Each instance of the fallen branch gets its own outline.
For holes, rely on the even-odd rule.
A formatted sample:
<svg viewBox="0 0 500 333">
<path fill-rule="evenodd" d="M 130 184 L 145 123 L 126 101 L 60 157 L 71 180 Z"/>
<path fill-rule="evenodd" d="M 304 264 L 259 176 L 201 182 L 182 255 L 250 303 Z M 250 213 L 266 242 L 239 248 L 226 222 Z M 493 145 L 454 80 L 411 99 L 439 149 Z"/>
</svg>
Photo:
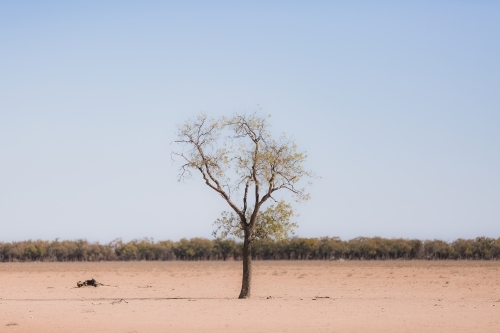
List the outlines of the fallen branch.
<svg viewBox="0 0 500 333">
<path fill-rule="evenodd" d="M 112 302 L 111 303 L 112 305 L 116 304 L 120 304 L 120 303 L 124 302 L 128 304 L 128 302 L 123 299 L 120 299 L 120 300 Z"/>
<path fill-rule="evenodd" d="M 97 282 L 93 277 L 92 279 L 83 281 L 79 281 L 77 282 L 77 286 L 78 288 L 88 286 L 98 287 L 99 286 L 109 286 L 111 285 L 107 285 Z"/>
</svg>

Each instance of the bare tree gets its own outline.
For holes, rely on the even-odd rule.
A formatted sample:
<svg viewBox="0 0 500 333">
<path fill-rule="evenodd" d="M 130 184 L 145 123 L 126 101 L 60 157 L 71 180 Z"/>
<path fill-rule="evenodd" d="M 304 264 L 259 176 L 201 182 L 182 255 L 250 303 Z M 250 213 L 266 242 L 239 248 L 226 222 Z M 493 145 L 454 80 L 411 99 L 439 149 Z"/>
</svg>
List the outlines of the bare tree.
<svg viewBox="0 0 500 333">
<path fill-rule="evenodd" d="M 294 141 L 283 134 L 277 139 L 273 139 L 266 118 L 254 113 L 250 115 L 237 114 L 232 117 L 223 117 L 219 119 L 209 119 L 205 113 L 178 126 L 177 140 L 180 150 L 172 152 L 172 156 L 182 160 L 179 175 L 180 181 L 191 177 L 193 169 L 200 173 L 206 185 L 219 194 L 231 207 L 231 212 L 223 212 L 222 217 L 215 222 L 217 229 L 214 234 L 220 231 L 223 237 L 230 234 L 244 238 L 243 253 L 243 271 L 242 286 L 239 298 L 249 298 L 251 294 L 251 281 L 252 273 L 251 256 L 252 242 L 256 239 L 274 238 L 279 239 L 285 238 L 297 224 L 289 221 L 293 214 L 291 206 L 275 198 L 276 192 L 289 192 L 297 201 L 306 200 L 310 197 L 305 191 L 305 187 L 300 184 L 301 179 L 312 177 L 312 173 L 304 169 L 303 165 L 306 159 L 305 153 L 298 151 Z M 269 206 L 263 210 L 268 200 L 278 204 Z"/>
</svg>

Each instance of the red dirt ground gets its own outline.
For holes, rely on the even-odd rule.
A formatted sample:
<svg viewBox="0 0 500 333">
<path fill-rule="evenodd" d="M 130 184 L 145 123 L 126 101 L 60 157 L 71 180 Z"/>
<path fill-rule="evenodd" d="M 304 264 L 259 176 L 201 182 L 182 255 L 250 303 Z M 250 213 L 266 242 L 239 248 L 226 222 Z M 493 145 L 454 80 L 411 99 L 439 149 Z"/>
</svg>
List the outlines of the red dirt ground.
<svg viewBox="0 0 500 333">
<path fill-rule="evenodd" d="M 254 261 L 252 300 L 238 300 L 241 277 L 241 262 L 225 262 L 112 262 L 90 263 L 0 263 L 0 332 L 208 332 L 454 332 L 500 332 L 500 262 L 474 261 L 277 261 Z M 77 281 L 91 278 L 110 286 L 75 288 Z"/>
</svg>

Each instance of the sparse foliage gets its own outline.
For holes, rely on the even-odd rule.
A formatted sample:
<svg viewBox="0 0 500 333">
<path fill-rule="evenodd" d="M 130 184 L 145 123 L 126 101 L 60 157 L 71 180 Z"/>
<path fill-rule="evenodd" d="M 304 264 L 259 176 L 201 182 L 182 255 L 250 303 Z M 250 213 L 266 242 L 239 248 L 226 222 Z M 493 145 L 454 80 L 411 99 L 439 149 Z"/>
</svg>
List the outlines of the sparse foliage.
<svg viewBox="0 0 500 333">
<path fill-rule="evenodd" d="M 291 206 L 281 199 L 276 205 L 272 205 L 258 215 L 254 231 L 252 235 L 252 240 L 270 240 L 283 241 L 288 239 L 290 235 L 294 235 L 294 229 L 298 226 L 296 222 L 291 222 L 290 220 L 294 215 Z M 225 238 L 229 236 L 234 236 L 243 240 L 244 234 L 241 225 L 239 217 L 232 212 L 225 211 L 220 215 L 222 216 L 213 223 L 217 227 L 213 234 L 216 238 L 219 234 L 221 238 Z M 249 214 L 246 219 L 250 219 Z"/>
<path fill-rule="evenodd" d="M 240 298 L 250 298 L 251 278 L 251 253 L 252 243 L 257 239 L 285 239 L 297 224 L 289 221 L 293 214 L 291 207 L 282 200 L 278 201 L 274 196 L 279 192 L 289 192 L 297 201 L 306 200 L 310 197 L 301 181 L 305 178 L 312 177 L 313 173 L 304 169 L 306 154 L 299 151 L 294 141 L 283 134 L 277 139 L 272 137 L 266 117 L 260 117 L 257 113 L 249 114 L 237 114 L 232 117 L 222 117 L 218 119 L 210 119 L 204 114 L 179 126 L 175 142 L 180 146 L 180 150 L 171 153 L 181 161 L 179 180 L 191 178 L 193 172 L 199 172 L 205 183 L 226 201 L 231 208 L 231 212 L 223 212 L 221 217 L 215 223 L 221 237 L 232 235 L 243 238 L 243 277 Z M 274 201 L 276 205 L 264 207 L 269 201 Z"/>
</svg>

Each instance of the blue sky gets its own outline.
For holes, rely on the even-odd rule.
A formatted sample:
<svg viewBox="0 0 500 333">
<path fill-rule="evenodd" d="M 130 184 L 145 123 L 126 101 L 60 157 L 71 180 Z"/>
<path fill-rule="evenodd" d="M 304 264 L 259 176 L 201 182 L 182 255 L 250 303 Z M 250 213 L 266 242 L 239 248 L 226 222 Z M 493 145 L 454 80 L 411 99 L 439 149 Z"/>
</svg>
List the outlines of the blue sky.
<svg viewBox="0 0 500 333">
<path fill-rule="evenodd" d="M 253 111 L 260 104 L 263 114 L 270 114 L 275 134 L 286 132 L 294 137 L 300 149 L 308 152 L 307 166 L 321 176 L 310 190 L 313 199 L 295 207 L 300 237 L 340 236 L 345 239 L 361 236 L 373 236 L 452 240 L 479 236 L 500 237 L 500 3 L 491 1 L 351 2 L 312 2 L 256 1 L 246 4 L 219 1 L 205 2 L 57 2 L 1 2 L 0 8 L 0 242 L 30 239 L 78 238 L 106 242 L 121 236 L 125 240 L 146 237 L 177 240 L 183 237 L 211 237 L 212 223 L 228 206 L 196 177 L 187 183 L 177 183 L 177 166 L 170 161 L 171 141 L 175 139 L 175 125 L 202 111 L 214 116 Z"/>
</svg>

